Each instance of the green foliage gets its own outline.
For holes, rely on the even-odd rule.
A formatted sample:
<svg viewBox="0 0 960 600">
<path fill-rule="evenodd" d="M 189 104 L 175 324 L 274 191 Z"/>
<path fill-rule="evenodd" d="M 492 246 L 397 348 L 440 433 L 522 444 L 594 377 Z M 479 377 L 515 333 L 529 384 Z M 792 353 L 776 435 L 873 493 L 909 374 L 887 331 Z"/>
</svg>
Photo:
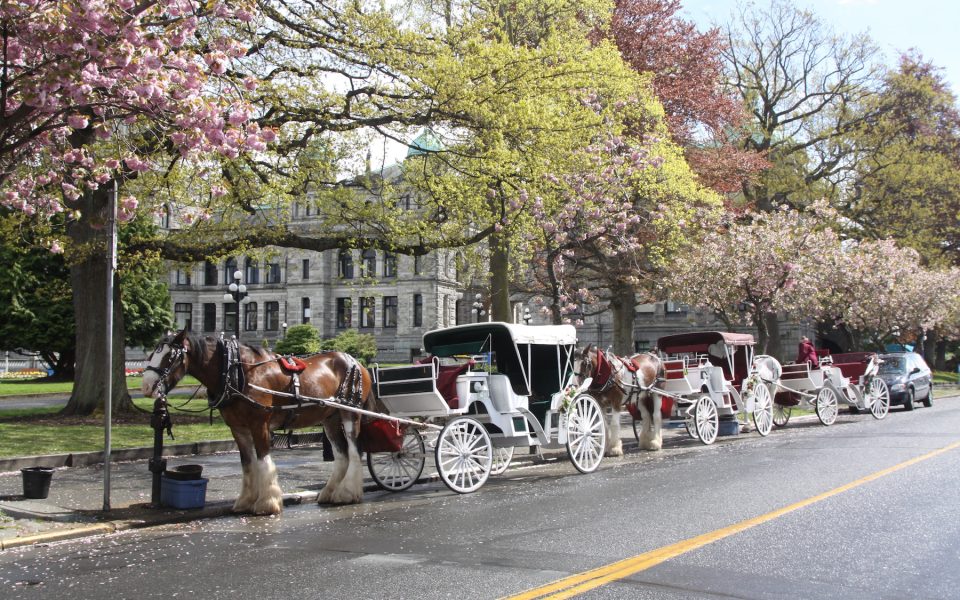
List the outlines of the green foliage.
<svg viewBox="0 0 960 600">
<path fill-rule="evenodd" d="M 343 352 L 351 355 L 365 365 L 374 359 L 378 351 L 375 336 L 368 334 L 360 334 L 356 329 L 349 329 L 332 338 L 325 340 L 321 343 L 321 350 L 330 350 Z"/>
<path fill-rule="evenodd" d="M 318 331 L 311 324 L 302 324 L 292 326 L 288 329 L 283 339 L 277 341 L 274 351 L 279 354 L 291 354 L 300 355 L 313 354 L 319 352 L 321 348 L 321 340 Z"/>
</svg>

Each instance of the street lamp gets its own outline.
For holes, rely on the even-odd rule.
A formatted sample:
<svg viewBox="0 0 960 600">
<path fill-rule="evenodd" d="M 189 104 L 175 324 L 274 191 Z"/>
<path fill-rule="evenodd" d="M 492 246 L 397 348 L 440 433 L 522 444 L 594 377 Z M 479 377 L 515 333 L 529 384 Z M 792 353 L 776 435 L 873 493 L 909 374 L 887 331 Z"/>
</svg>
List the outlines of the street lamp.
<svg viewBox="0 0 960 600">
<path fill-rule="evenodd" d="M 524 324 L 529 325 L 532 318 L 532 316 L 529 308 L 528 306 L 524 308 L 524 309 L 522 317 Z"/>
<path fill-rule="evenodd" d="M 240 334 L 241 304 L 247 299 L 247 285 L 240 283 L 242 276 L 241 270 L 236 270 L 233 274 L 234 281 L 229 284 L 228 288 L 228 292 L 224 293 L 223 298 L 226 301 L 233 301 L 236 305 L 236 309 L 234 333 L 236 340 L 240 341 Z"/>
<path fill-rule="evenodd" d="M 480 322 L 482 316 L 486 314 L 482 300 L 481 302 L 482 296 L 479 292 L 475 296 L 475 300 L 472 305 L 474 310 L 477 315 L 476 322 Z"/>
<path fill-rule="evenodd" d="M 283 333 L 283 337 L 285 340 L 286 334 L 287 329 L 288 327 L 288 323 L 286 322 L 284 322 L 280 325 L 282 326 Z"/>
</svg>

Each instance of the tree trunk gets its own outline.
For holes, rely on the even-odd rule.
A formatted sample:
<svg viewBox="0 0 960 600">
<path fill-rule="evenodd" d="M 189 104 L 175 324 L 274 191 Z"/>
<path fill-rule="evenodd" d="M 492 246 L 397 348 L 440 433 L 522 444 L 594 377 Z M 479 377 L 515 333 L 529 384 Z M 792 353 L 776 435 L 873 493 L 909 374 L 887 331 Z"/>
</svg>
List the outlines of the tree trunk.
<svg viewBox="0 0 960 600">
<path fill-rule="evenodd" d="M 613 316 L 613 350 L 616 354 L 629 355 L 634 352 L 634 329 L 636 300 L 633 287 L 625 284 L 619 284 L 611 288 L 611 297 L 610 304 Z"/>
<path fill-rule="evenodd" d="M 778 316 L 776 312 L 768 312 L 763 316 L 766 322 L 767 338 L 764 353 L 773 356 L 782 363 L 784 358 Z"/>
<path fill-rule="evenodd" d="M 922 356 L 928 365 L 935 365 L 936 359 L 936 350 L 939 340 L 939 334 L 934 330 L 923 332 L 921 332 L 920 339 L 923 340 Z"/>
<path fill-rule="evenodd" d="M 513 322 L 513 317 L 510 302 L 509 269 L 509 253 L 507 241 L 503 238 L 504 232 L 500 231 L 491 235 L 490 240 L 490 313 L 494 321 Z"/>
<path fill-rule="evenodd" d="M 113 320 L 113 365 L 106 365 L 106 287 L 108 268 L 106 260 L 106 207 L 108 203 L 108 188 L 102 186 L 99 190 L 85 194 L 82 199 L 81 218 L 69 225 L 68 232 L 74 249 L 71 270 L 76 331 L 76 376 L 72 394 L 62 414 L 88 415 L 104 408 L 107 376 L 112 376 L 112 408 L 116 412 L 132 409 L 132 402 L 126 388 L 125 369 L 124 327 L 118 277 L 114 277 Z"/>
<path fill-rule="evenodd" d="M 935 352 L 934 369 L 940 371 L 946 371 L 947 369 L 946 353 L 947 347 L 947 341 L 941 338 L 937 342 Z"/>
<path fill-rule="evenodd" d="M 767 351 L 769 337 L 767 327 L 766 312 L 758 308 L 751 315 L 752 320 L 754 325 L 757 329 L 757 334 L 756 354 L 769 354 L 768 349 Z"/>
</svg>

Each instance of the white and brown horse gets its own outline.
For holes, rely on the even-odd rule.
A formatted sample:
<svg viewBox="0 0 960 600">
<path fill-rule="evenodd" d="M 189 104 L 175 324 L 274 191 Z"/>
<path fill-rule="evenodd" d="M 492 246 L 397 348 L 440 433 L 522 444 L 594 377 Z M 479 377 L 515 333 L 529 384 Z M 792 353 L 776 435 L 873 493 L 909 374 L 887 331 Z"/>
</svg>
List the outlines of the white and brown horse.
<svg viewBox="0 0 960 600">
<path fill-rule="evenodd" d="M 625 358 L 603 351 L 591 344 L 584 348 L 576 359 L 575 367 L 576 375 L 582 383 L 588 376 L 592 378 L 588 391 L 608 413 L 606 448 L 605 455 L 610 456 L 623 456 L 620 434 L 620 413 L 628 403 L 635 401 L 641 412 L 643 427 L 639 441 L 640 449 L 660 450 L 662 446 L 662 433 L 661 396 L 649 391 L 656 381 L 661 369 L 661 360 L 653 353 L 641 353 Z"/>
<path fill-rule="evenodd" d="M 182 332 L 162 341 L 149 357 L 143 376 L 142 390 L 147 397 L 165 393 L 189 373 L 206 386 L 209 404 L 219 410 L 239 447 L 243 476 L 241 492 L 233 507 L 233 511 L 260 515 L 279 514 L 282 509 L 282 492 L 278 483 L 276 468 L 270 455 L 272 431 L 279 428 L 289 429 L 307 427 L 321 423 L 332 445 L 335 460 L 332 474 L 319 495 L 319 503 L 348 504 L 362 501 L 362 465 L 357 445 L 360 423 L 359 414 L 309 401 L 309 397 L 332 400 L 370 409 L 373 403 L 370 374 L 352 356 L 337 352 L 324 353 L 305 358 L 299 366 L 282 367 L 277 356 L 260 348 Z"/>
</svg>

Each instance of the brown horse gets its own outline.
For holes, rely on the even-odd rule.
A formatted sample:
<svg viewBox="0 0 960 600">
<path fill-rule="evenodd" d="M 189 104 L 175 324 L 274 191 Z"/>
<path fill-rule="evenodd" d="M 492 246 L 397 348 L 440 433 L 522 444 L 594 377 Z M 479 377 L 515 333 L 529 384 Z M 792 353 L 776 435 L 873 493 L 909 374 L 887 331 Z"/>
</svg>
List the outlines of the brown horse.
<svg viewBox="0 0 960 600">
<path fill-rule="evenodd" d="M 606 456 L 623 456 L 623 451 L 620 436 L 620 413 L 629 402 L 636 402 L 641 411 L 643 427 L 639 441 L 641 449 L 660 450 L 662 446 L 662 433 L 661 396 L 649 391 L 656 381 L 661 368 L 660 358 L 651 353 L 641 353 L 625 358 L 603 351 L 591 344 L 584 348 L 575 361 L 575 371 L 581 383 L 589 376 L 592 380 L 588 391 L 608 413 L 606 448 Z"/>
<path fill-rule="evenodd" d="M 163 340 L 151 354 L 144 372 L 142 388 L 145 395 L 152 396 L 167 392 L 188 372 L 206 387 L 210 405 L 219 409 L 239 448 L 243 474 L 241 492 L 233 507 L 234 512 L 247 512 L 259 515 L 278 514 L 282 511 L 282 493 L 277 480 L 277 472 L 271 456 L 271 431 L 280 428 L 290 429 L 306 427 L 321 423 L 332 444 L 335 460 L 332 474 L 319 495 L 319 503 L 348 504 L 362 501 L 362 467 L 357 445 L 361 417 L 356 413 L 312 402 L 308 398 L 318 398 L 372 408 L 371 379 L 368 371 L 351 356 L 337 352 L 324 353 L 305 358 L 302 372 L 295 378 L 293 372 L 281 366 L 276 355 L 255 347 L 182 332 Z"/>
</svg>

